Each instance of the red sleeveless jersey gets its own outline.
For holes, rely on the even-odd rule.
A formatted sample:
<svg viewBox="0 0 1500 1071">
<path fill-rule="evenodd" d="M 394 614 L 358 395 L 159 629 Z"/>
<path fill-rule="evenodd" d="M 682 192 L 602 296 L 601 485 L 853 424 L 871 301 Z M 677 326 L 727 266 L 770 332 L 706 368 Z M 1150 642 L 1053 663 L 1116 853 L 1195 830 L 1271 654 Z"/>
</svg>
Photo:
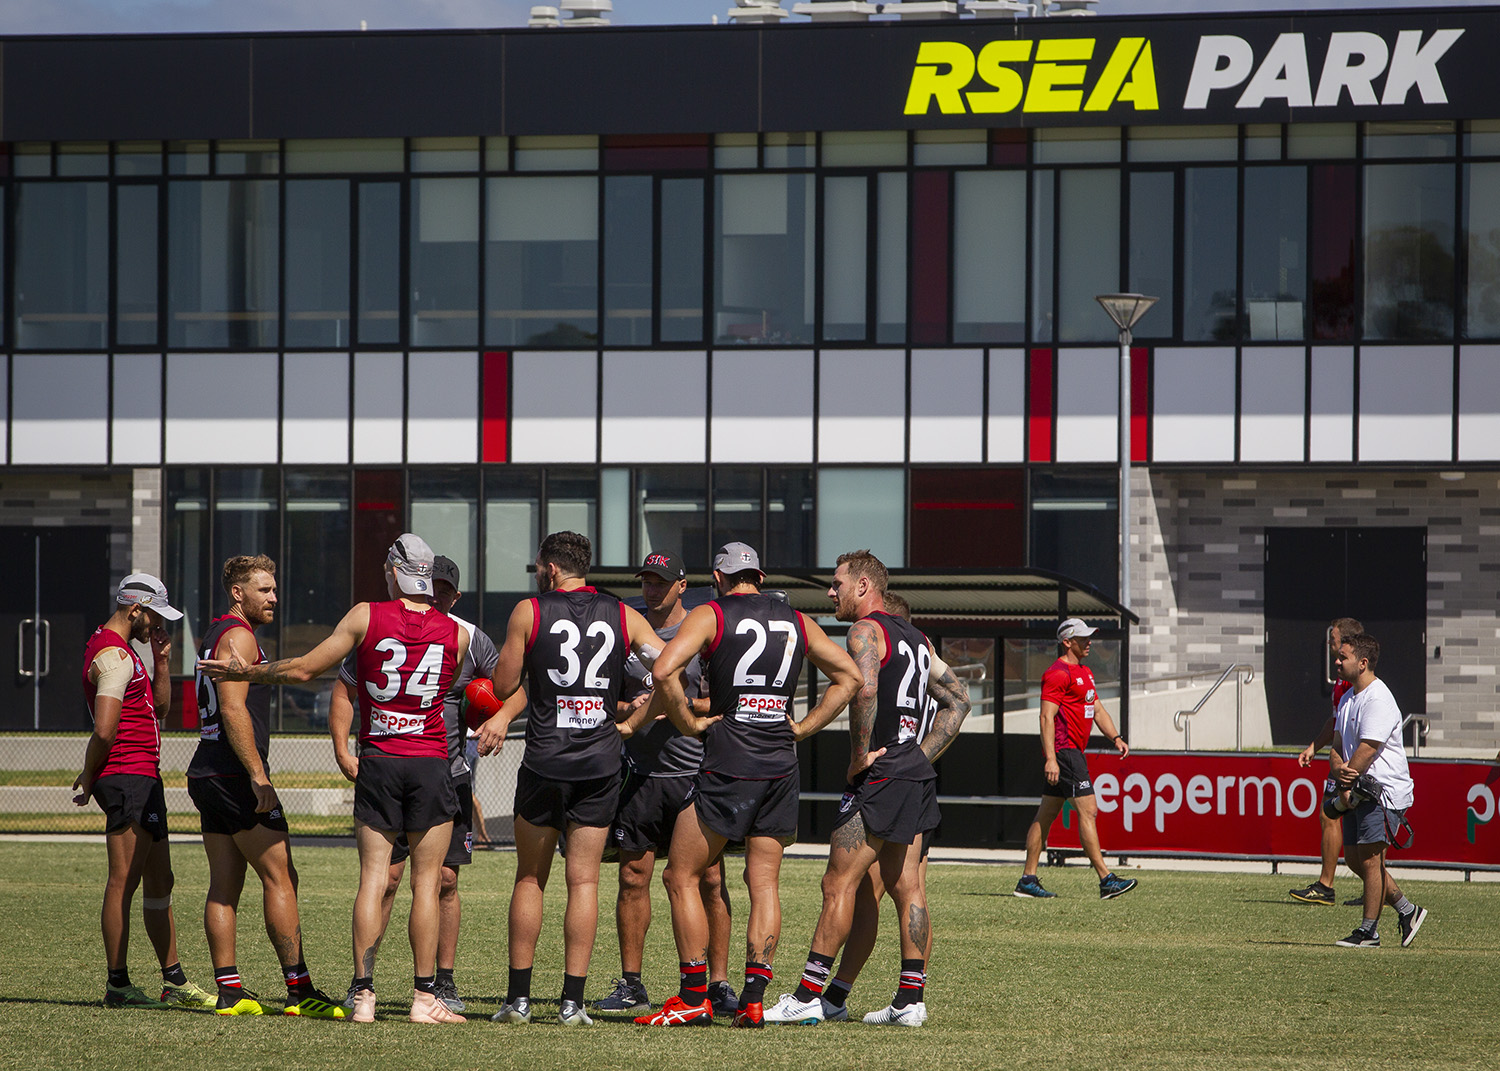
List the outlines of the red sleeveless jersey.
<svg viewBox="0 0 1500 1071">
<path fill-rule="evenodd" d="M 124 694 L 121 713 L 115 737 L 98 777 L 125 774 L 159 777 L 160 733 L 154 709 L 152 682 L 144 664 L 133 648 L 114 631 L 100 626 L 86 644 L 82 681 L 89 714 L 93 720 L 97 688 L 89 678 L 89 668 L 100 651 L 113 647 L 120 648 L 128 655 L 132 666 L 132 677 Z"/>
<path fill-rule="evenodd" d="M 360 744 L 393 756 L 449 758 L 443 714 L 443 698 L 451 686 L 457 667 L 458 628 L 454 620 L 433 607 L 424 612 L 409 609 L 400 599 L 370 604 L 370 626 L 356 653 L 356 675 L 361 714 L 359 736 Z"/>
</svg>

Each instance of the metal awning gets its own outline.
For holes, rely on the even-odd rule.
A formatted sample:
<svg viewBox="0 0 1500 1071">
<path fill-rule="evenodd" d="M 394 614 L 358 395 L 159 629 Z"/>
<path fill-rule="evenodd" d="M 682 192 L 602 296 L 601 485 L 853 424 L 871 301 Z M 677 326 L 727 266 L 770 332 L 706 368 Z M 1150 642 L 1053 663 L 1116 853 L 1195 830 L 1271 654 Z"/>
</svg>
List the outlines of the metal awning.
<svg viewBox="0 0 1500 1071">
<path fill-rule="evenodd" d="M 890 570 L 889 590 L 908 600 L 914 617 L 962 621 L 1055 621 L 1072 615 L 1092 620 L 1112 619 L 1122 627 L 1139 622 L 1137 616 L 1097 589 L 1066 576 L 1039 569 L 990 570 L 984 569 L 953 569 L 940 571 L 902 568 Z M 833 575 L 832 569 L 778 571 L 766 574 L 763 589 L 786 591 L 790 605 L 806 614 L 828 614 L 832 606 L 827 594 Z M 639 582 L 632 567 L 591 569 L 588 582 L 621 598 L 639 597 Z M 691 607 L 713 598 L 711 571 L 688 572 L 689 592 L 683 603 Z"/>
</svg>

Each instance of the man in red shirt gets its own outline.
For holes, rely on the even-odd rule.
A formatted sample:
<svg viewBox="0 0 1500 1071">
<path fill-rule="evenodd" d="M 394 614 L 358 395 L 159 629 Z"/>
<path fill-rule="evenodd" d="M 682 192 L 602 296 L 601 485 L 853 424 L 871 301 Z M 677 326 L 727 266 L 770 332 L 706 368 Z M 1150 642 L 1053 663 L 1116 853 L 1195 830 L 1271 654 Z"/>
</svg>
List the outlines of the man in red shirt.
<svg viewBox="0 0 1500 1071">
<path fill-rule="evenodd" d="M 187 980 L 178 959 L 171 900 L 172 880 L 164 793 L 160 775 L 160 723 L 169 711 L 171 695 L 169 660 L 171 648 L 165 623 L 181 619 L 182 613 L 170 605 L 165 586 L 153 575 L 137 573 L 124 577 L 116 591 L 117 611 L 92 635 L 86 646 L 82 684 L 93 725 L 82 770 L 74 784 L 76 805 L 85 806 L 92 797 L 106 814 L 106 840 L 109 870 L 101 919 L 108 971 L 104 1003 L 110 1007 L 181 1007 L 201 1010 L 213 1007 L 214 997 Z M 163 989 L 158 1001 L 130 983 L 127 962 L 131 902 L 138 885 L 144 885 L 143 920 L 162 967 Z M 151 645 L 155 671 L 150 674 L 130 641 Z"/>
<path fill-rule="evenodd" d="M 1137 879 L 1120 879 L 1105 866 L 1096 828 L 1097 806 L 1084 752 L 1094 724 L 1124 757 L 1130 751 L 1098 697 L 1092 673 L 1081 661 L 1087 656 L 1095 629 L 1076 617 L 1060 623 L 1056 635 L 1062 654 L 1043 675 L 1040 718 L 1045 777 L 1043 800 L 1027 834 L 1025 870 L 1014 891 L 1021 898 L 1049 898 L 1056 895 L 1044 889 L 1036 873 L 1046 833 L 1068 799 L 1072 799 L 1079 818 L 1080 843 L 1099 876 L 1100 899 L 1116 898 L 1137 886 Z"/>
</svg>

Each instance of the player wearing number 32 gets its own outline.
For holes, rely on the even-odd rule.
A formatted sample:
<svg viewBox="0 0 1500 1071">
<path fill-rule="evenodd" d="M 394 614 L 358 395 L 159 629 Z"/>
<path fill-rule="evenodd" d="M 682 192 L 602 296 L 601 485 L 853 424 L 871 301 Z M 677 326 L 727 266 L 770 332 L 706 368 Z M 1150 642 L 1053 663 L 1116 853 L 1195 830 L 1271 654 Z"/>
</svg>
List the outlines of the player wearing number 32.
<svg viewBox="0 0 1500 1071">
<path fill-rule="evenodd" d="M 565 875 L 568 894 L 564 922 L 564 977 L 559 1017 L 564 1025 L 593 1025 L 584 1008 L 584 989 L 598 922 L 598 885 L 602 856 L 618 801 L 622 732 L 630 732 L 616 720 L 617 702 L 630 652 L 650 670 L 664 644 L 641 614 L 586 584 L 592 545 L 586 536 L 566 531 L 549 534 L 542 542 L 535 561 L 539 597 L 520 602 L 511 615 L 493 679 L 496 696 L 504 702 L 519 688 L 524 669 L 530 703 L 522 765 L 518 773 L 514 810 L 516 873 L 509 913 L 509 977 L 504 1005 L 491 1019 L 503 1023 L 528 1023 L 531 1018 L 531 973 L 543 915 L 543 896 L 560 833 L 566 833 Z M 503 709 L 477 729 L 480 754 L 490 754 L 501 746 L 511 717 Z"/>
<path fill-rule="evenodd" d="M 354 819 L 361 872 L 353 925 L 356 968 L 353 1021 L 371 1021 L 374 1013 L 373 966 L 382 926 L 380 903 L 388 878 L 390 854 L 397 835 L 404 832 L 410 845 L 413 901 L 409 929 L 414 958 L 414 993 L 410 1018 L 417 1023 L 453 1023 L 465 1021 L 438 1001 L 435 990 L 441 870 L 459 805 L 450 777 L 443 699 L 467 653 L 470 636 L 434 605 L 434 553 L 422 538 L 404 533 L 390 548 L 383 570 L 391 600 L 356 604 L 327 638 L 306 655 L 250 666 L 233 652 L 228 660 L 200 660 L 198 669 L 212 679 L 267 684 L 303 683 L 318 677 L 355 651 L 360 713 L 361 760 L 355 787 Z"/>
</svg>

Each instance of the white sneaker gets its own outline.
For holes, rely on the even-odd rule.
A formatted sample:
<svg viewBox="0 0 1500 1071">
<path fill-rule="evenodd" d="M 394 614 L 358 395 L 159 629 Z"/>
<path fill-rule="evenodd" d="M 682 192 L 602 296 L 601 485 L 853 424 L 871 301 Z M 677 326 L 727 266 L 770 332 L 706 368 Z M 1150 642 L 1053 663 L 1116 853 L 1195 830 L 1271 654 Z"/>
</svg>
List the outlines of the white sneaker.
<svg viewBox="0 0 1500 1071">
<path fill-rule="evenodd" d="M 595 1023 L 586 1012 L 582 1004 L 569 1000 L 562 1000 L 560 1007 L 559 1022 L 565 1026 L 591 1026 Z"/>
<path fill-rule="evenodd" d="M 909 1027 L 921 1027 L 927 1019 L 927 1012 L 924 1001 L 898 1009 L 891 1005 L 878 1011 L 866 1014 L 863 1019 L 864 1023 L 872 1025 L 895 1025 Z"/>
<path fill-rule="evenodd" d="M 500 1008 L 491 1018 L 492 1022 L 507 1024 L 529 1024 L 531 1020 L 531 1007 L 529 997 L 519 997 L 512 1003 L 502 1004 Z"/>
<path fill-rule="evenodd" d="M 824 1021 L 831 1022 L 847 1021 L 849 1017 L 848 1004 L 836 1006 L 820 997 L 820 1003 Z"/>
<path fill-rule="evenodd" d="M 793 994 L 783 994 L 775 1005 L 764 1009 L 764 1020 L 768 1023 L 779 1023 L 813 1025 L 823 1021 L 824 1015 L 821 998 L 817 997 L 807 1002 L 798 1001 Z"/>
</svg>

